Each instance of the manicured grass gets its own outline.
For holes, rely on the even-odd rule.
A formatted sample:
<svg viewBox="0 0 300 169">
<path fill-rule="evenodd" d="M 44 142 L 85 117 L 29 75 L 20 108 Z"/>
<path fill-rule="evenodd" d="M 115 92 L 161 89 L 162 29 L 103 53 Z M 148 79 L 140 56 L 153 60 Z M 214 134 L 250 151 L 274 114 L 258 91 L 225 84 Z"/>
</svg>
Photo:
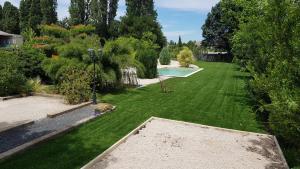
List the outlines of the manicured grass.
<svg viewBox="0 0 300 169">
<path fill-rule="evenodd" d="M 69 169 L 80 168 L 94 158 L 143 122 L 152 116 L 185 121 L 227 128 L 257 132 L 264 132 L 255 119 L 255 115 L 251 110 L 250 101 L 245 88 L 247 76 L 247 73 L 241 73 L 235 65 L 226 63 L 213 63 L 197 62 L 198 65 L 205 68 L 205 70 L 187 78 L 177 78 L 166 81 L 167 86 L 173 91 L 166 94 L 161 92 L 159 84 L 135 90 L 131 90 L 118 93 L 105 95 L 101 99 L 107 102 L 115 104 L 118 108 L 115 112 L 106 115 L 94 121 L 84 125 L 70 133 L 38 146 L 21 154 L 0 163 L 1 169 Z"/>
</svg>

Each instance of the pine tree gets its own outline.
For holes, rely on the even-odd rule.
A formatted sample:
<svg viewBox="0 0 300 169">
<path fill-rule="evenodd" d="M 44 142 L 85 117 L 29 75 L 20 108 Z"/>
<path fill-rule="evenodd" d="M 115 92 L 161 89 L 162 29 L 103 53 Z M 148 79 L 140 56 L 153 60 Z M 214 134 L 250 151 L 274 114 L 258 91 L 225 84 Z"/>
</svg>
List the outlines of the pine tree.
<svg viewBox="0 0 300 169">
<path fill-rule="evenodd" d="M 183 46 L 181 36 L 179 36 L 178 45 L 180 47 L 182 47 Z"/>
<path fill-rule="evenodd" d="M 31 4 L 32 4 L 32 0 L 21 0 L 20 3 L 20 7 L 19 11 L 20 17 L 20 30 L 23 31 L 27 28 L 29 27 L 30 10 Z"/>
<path fill-rule="evenodd" d="M 29 15 L 29 26 L 37 33 L 39 33 L 38 26 L 42 23 L 43 17 L 41 10 L 40 0 L 32 0 L 31 3 L 31 5 Z"/>
<path fill-rule="evenodd" d="M 42 23 L 45 24 L 49 24 L 56 23 L 58 19 L 57 18 L 57 14 L 56 10 L 57 6 L 57 0 L 40 0 L 41 10 L 43 16 Z"/>
<path fill-rule="evenodd" d="M 3 31 L 10 33 L 18 34 L 20 33 L 19 24 L 19 12 L 18 8 L 14 6 L 9 2 L 6 1 L 4 4 L 2 11 L 2 27 Z"/>
<path fill-rule="evenodd" d="M 84 0 L 71 0 L 71 3 L 69 9 L 70 16 L 70 20 L 72 25 L 85 24 L 86 22 L 86 1 Z"/>
</svg>

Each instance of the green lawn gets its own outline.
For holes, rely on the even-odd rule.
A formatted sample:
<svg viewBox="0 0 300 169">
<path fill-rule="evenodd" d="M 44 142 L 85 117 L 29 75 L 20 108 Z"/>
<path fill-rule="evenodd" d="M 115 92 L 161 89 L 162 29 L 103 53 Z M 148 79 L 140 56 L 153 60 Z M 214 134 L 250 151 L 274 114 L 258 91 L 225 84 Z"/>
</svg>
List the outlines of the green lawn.
<svg viewBox="0 0 300 169">
<path fill-rule="evenodd" d="M 159 85 L 154 85 L 144 88 L 106 95 L 100 99 L 114 104 L 118 107 L 115 112 L 106 115 L 94 121 L 84 125 L 68 134 L 55 139 L 7 160 L 0 162 L 1 169 L 70 169 L 79 168 L 94 158 L 143 122 L 152 116 L 154 116 L 203 124 L 228 128 L 242 130 L 257 132 L 264 132 L 259 124 L 255 121 L 255 115 L 251 110 L 250 100 L 245 89 L 247 74 L 239 72 L 238 67 L 232 64 L 222 63 L 213 63 L 197 62 L 198 65 L 206 69 L 188 78 L 177 78 L 166 81 L 167 85 L 173 92 L 167 94 L 161 93 Z"/>
</svg>

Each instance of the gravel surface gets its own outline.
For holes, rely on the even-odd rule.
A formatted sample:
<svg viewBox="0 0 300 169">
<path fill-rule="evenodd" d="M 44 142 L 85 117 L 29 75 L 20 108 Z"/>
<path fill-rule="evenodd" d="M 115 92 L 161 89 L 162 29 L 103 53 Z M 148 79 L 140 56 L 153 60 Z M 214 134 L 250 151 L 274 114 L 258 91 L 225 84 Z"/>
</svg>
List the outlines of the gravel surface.
<svg viewBox="0 0 300 169">
<path fill-rule="evenodd" d="M 28 97 L 18 98 L 0 102 L 0 129 L 5 128 L 12 125 L 21 124 L 26 121 L 34 121 L 46 118 L 47 117 L 47 113 L 51 113 L 60 112 L 71 109 L 76 107 L 78 105 L 70 105 L 64 104 L 64 100 L 59 98 L 47 97 L 35 96 L 32 96 Z"/>
<path fill-rule="evenodd" d="M 75 110 L 66 114 L 52 118 L 47 118 L 41 119 L 37 121 L 36 120 L 34 124 L 28 126 L 15 129 L 0 133 L 0 153 L 2 153 L 11 149 L 40 137 L 48 134 L 62 129 L 75 123 L 86 118 L 91 117 L 94 115 L 94 110 L 91 105 L 83 108 Z"/>
<path fill-rule="evenodd" d="M 91 168 L 98 169 L 186 169 L 197 169 L 201 168 L 206 169 L 257 169 L 274 168 L 279 169 L 284 167 L 274 140 L 272 136 L 256 134 L 254 133 L 241 132 L 210 127 L 179 123 L 178 122 L 155 119 L 147 124 L 145 128 L 141 130 L 138 134 L 131 136 L 123 143 L 97 163 Z"/>
</svg>

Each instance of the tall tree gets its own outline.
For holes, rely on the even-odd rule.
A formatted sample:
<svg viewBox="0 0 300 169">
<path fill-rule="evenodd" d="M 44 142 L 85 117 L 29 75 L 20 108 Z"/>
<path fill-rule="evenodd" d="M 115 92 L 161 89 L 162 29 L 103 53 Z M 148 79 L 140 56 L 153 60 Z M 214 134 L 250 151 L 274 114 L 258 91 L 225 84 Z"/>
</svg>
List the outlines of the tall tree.
<svg viewBox="0 0 300 169">
<path fill-rule="evenodd" d="M 206 46 L 210 46 L 219 49 L 228 51 L 230 54 L 231 50 L 231 46 L 230 41 L 233 36 L 235 31 L 238 30 L 239 23 L 239 19 L 242 11 L 243 10 L 241 4 L 237 2 L 239 1 L 233 0 L 223 0 L 213 7 L 211 11 L 208 15 L 207 19 L 202 27 L 204 40 L 203 39 L 203 44 Z"/>
<path fill-rule="evenodd" d="M 41 9 L 40 0 L 32 0 L 31 3 L 31 5 L 29 15 L 29 27 L 31 27 L 35 32 L 39 33 L 38 26 L 39 25 L 42 23 L 43 17 Z"/>
<path fill-rule="evenodd" d="M 117 14 L 118 2 L 120 0 L 92 0 L 91 3 L 91 9 L 90 7 L 91 12 L 90 19 L 91 23 L 95 24 L 97 28 L 97 33 L 101 36 L 106 38 L 110 38 L 112 36 L 112 32 L 110 32 L 110 30 L 114 30 L 115 22 L 115 18 Z"/>
<path fill-rule="evenodd" d="M 4 4 L 2 11 L 3 15 L 2 17 L 3 31 L 5 31 L 11 33 L 18 34 L 20 33 L 19 24 L 19 12 L 18 8 L 14 6 L 9 2 L 6 1 Z"/>
<path fill-rule="evenodd" d="M 42 23 L 45 24 L 49 24 L 56 23 L 58 19 L 57 18 L 57 14 L 56 10 L 57 6 L 57 0 L 40 0 L 41 10 L 41 11 L 43 15 Z"/>
<path fill-rule="evenodd" d="M 152 0 L 126 0 L 127 9 L 126 12 L 126 16 L 122 17 L 121 22 L 120 28 L 120 32 L 122 35 L 129 36 L 133 36 L 133 37 L 141 39 L 145 34 L 150 32 L 156 36 L 156 40 L 155 43 L 160 45 L 160 47 L 163 47 L 167 43 L 166 39 L 163 34 L 161 25 L 158 23 L 157 18 L 157 13 L 155 9 L 154 8 L 154 1 Z"/>
<path fill-rule="evenodd" d="M 127 11 L 127 15 L 130 16 L 151 16 L 156 18 L 157 17 L 157 13 L 154 8 L 154 1 L 152 0 L 126 0 Z"/>
<path fill-rule="evenodd" d="M 180 47 L 182 47 L 183 46 L 181 36 L 179 36 L 178 45 Z"/>
<path fill-rule="evenodd" d="M 71 0 L 71 3 L 69 9 L 70 17 L 70 21 L 72 25 L 85 24 L 86 22 L 86 5 L 87 5 L 85 0 Z"/>
<path fill-rule="evenodd" d="M 2 30 L 2 6 L 0 4 L 0 30 Z"/>
<path fill-rule="evenodd" d="M 29 27 L 30 10 L 31 4 L 32 4 L 32 0 L 21 0 L 20 3 L 20 7 L 19 11 L 20 17 L 20 30 L 23 31 L 27 28 Z"/>
</svg>

